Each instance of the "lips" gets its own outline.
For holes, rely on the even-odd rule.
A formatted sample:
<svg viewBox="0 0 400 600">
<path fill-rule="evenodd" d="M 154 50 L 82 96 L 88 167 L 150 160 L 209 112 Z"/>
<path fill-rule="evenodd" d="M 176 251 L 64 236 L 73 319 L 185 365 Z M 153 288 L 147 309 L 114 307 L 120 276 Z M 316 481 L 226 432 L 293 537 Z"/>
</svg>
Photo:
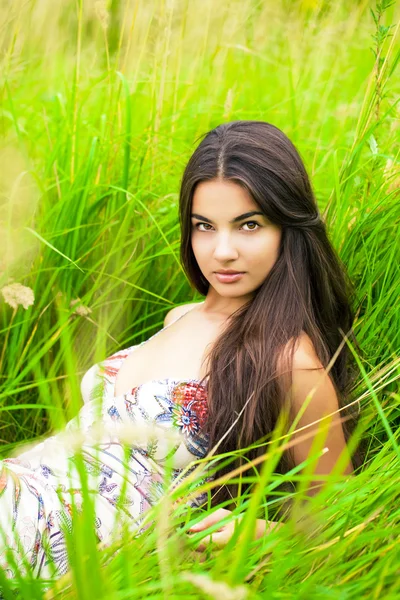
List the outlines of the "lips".
<svg viewBox="0 0 400 600">
<path fill-rule="evenodd" d="M 240 280 L 243 276 L 245 272 L 234 272 L 230 271 L 232 272 L 215 272 L 215 278 L 222 283 L 233 283 Z"/>
<path fill-rule="evenodd" d="M 224 275 L 232 275 L 239 274 L 243 273 L 243 272 L 231 270 L 220 270 L 222 271 L 217 271 L 216 273 Z"/>
</svg>

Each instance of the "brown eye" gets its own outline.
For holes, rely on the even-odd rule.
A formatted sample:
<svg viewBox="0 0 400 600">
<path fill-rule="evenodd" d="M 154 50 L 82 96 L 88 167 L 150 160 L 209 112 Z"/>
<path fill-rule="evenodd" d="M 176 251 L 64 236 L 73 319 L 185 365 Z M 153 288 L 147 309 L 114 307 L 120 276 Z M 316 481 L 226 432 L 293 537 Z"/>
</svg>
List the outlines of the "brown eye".
<svg viewBox="0 0 400 600">
<path fill-rule="evenodd" d="M 246 231 L 255 231 L 259 228 L 261 227 L 257 222 L 253 221 L 249 221 L 242 224 L 245 225 L 251 225 L 256 226 L 249 229 Z M 196 223 L 194 226 L 197 230 L 202 231 L 210 231 L 210 229 L 200 229 L 200 226 L 212 227 L 209 223 L 201 222 L 200 223 Z"/>
<path fill-rule="evenodd" d="M 255 225 L 257 226 L 248 230 L 250 231 L 254 231 L 258 229 L 260 227 L 258 223 L 254 221 L 249 221 L 243 224 L 246 225 L 250 225 L 248 224 Z"/>
<path fill-rule="evenodd" d="M 195 228 L 199 230 L 199 231 L 203 231 L 199 229 L 199 226 L 202 225 L 211 225 L 207 223 L 197 223 L 196 225 L 195 223 Z M 206 231 L 209 231 L 209 229 L 206 229 Z"/>
</svg>

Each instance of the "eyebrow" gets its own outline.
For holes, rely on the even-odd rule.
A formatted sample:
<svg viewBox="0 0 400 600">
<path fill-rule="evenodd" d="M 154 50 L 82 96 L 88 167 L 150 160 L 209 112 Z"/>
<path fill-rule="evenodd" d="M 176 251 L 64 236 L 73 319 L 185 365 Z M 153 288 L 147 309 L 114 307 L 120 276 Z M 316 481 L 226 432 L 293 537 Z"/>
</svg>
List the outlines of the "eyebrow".
<svg viewBox="0 0 400 600">
<path fill-rule="evenodd" d="M 228 222 L 230 223 L 235 223 L 252 216 L 257 215 L 265 216 L 263 212 L 257 211 L 250 211 L 252 212 L 245 213 L 236 217 L 233 219 Z M 212 224 L 211 220 L 205 217 L 198 214 L 192 213 L 190 217 L 195 218 L 206 222 Z"/>
</svg>

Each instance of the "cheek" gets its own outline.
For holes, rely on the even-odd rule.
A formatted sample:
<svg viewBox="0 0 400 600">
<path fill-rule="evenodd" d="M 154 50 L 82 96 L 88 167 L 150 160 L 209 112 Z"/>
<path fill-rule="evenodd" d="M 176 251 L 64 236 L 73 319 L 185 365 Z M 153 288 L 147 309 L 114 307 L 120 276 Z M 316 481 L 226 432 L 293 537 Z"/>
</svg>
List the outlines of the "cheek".
<svg viewBox="0 0 400 600">
<path fill-rule="evenodd" d="M 206 255 L 210 250 L 211 246 L 205 242 L 205 240 L 200 239 L 198 235 L 194 234 L 193 234 L 191 238 L 191 243 L 193 252 L 196 257 L 197 258 L 201 258 L 201 257 Z"/>
<path fill-rule="evenodd" d="M 250 262 L 261 267 L 266 265 L 266 258 L 268 256 L 267 263 L 274 263 L 279 253 L 281 234 L 279 231 L 275 232 L 268 231 L 265 235 L 256 236 L 246 239 L 239 239 L 237 248 L 240 254 Z M 203 259 L 207 259 L 213 252 L 213 248 L 209 238 L 198 236 L 195 231 L 191 237 L 191 243 L 193 252 L 199 263 Z"/>
<path fill-rule="evenodd" d="M 271 242 L 270 238 L 261 236 L 252 240 L 250 245 L 249 243 L 247 248 L 249 253 L 253 254 L 255 256 L 264 256 L 270 254 L 274 246 Z"/>
<path fill-rule="evenodd" d="M 259 265 L 260 267 L 264 267 L 268 264 L 274 263 L 279 255 L 280 243 L 280 235 L 269 235 L 255 240 L 251 247 L 248 250 L 249 258 L 255 265 Z"/>
</svg>

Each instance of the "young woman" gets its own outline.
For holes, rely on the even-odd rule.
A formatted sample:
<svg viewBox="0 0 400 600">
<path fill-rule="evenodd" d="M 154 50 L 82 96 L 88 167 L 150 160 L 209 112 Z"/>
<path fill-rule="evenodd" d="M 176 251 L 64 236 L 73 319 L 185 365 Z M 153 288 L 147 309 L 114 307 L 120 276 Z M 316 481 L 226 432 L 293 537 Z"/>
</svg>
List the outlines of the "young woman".
<svg viewBox="0 0 400 600">
<path fill-rule="evenodd" d="M 108 425 L 126 422 L 138 424 L 154 423 L 159 429 L 169 427 L 180 434 L 173 455 L 174 474 L 179 474 L 192 460 L 203 457 L 222 438 L 218 453 L 247 448 L 262 439 L 267 441 L 283 408 L 294 419 L 312 389 L 316 389 L 297 427 L 317 431 L 316 422 L 333 413 L 325 443 L 328 450 L 315 465 L 315 474 L 329 474 L 342 454 L 346 455 L 345 473 L 351 474 L 353 466 L 347 451 L 348 423 L 341 424 L 339 410 L 345 405 L 351 380 L 345 343 L 328 374 L 327 365 L 352 327 L 351 288 L 344 269 L 329 241 L 303 164 L 292 142 L 274 125 L 257 121 L 236 121 L 221 125 L 207 133 L 191 157 L 184 171 L 180 192 L 181 260 L 191 284 L 205 298 L 203 302 L 176 307 L 166 315 L 164 328 L 144 343 L 118 352 L 92 368 L 83 376 L 82 391 L 85 404 L 77 417 L 67 425 L 67 432 L 78 430 L 88 433 L 99 420 Z M 73 498 L 79 507 L 80 485 L 71 454 L 59 440 L 58 434 L 14 458 L 0 462 L 0 524 L 5 530 L 5 542 L 12 547 L 16 531 L 24 544 L 16 549 L 25 556 L 36 575 L 45 575 L 49 554 L 62 574 L 68 569 L 62 522 L 71 527 L 71 477 Z M 99 540 L 108 541 L 114 529 L 116 509 L 124 479 L 124 449 L 120 441 L 110 434 L 102 440 L 96 457 L 89 441 L 83 446 L 86 469 L 96 492 L 96 529 Z M 159 497 L 167 451 L 161 440 L 149 445 L 133 443 L 128 459 L 128 490 L 123 508 L 127 518 L 138 524 L 142 513 Z M 284 473 L 307 458 L 314 437 L 293 437 L 299 441 L 283 456 L 277 469 Z M 236 487 L 228 484 L 214 494 L 213 506 L 235 496 Z M 265 453 L 265 443 L 248 451 L 249 459 Z M 227 509 L 222 507 L 212 515 L 213 522 L 226 515 Z M 268 523 L 258 520 L 257 536 L 265 533 Z M 227 542 L 227 529 L 220 533 L 219 543 Z M 203 503 L 204 495 L 192 501 L 191 506 Z M 222 474 L 233 468 L 231 464 L 217 473 Z M 318 481 L 308 492 L 318 489 Z M 207 520 L 198 529 L 211 524 Z"/>
</svg>

